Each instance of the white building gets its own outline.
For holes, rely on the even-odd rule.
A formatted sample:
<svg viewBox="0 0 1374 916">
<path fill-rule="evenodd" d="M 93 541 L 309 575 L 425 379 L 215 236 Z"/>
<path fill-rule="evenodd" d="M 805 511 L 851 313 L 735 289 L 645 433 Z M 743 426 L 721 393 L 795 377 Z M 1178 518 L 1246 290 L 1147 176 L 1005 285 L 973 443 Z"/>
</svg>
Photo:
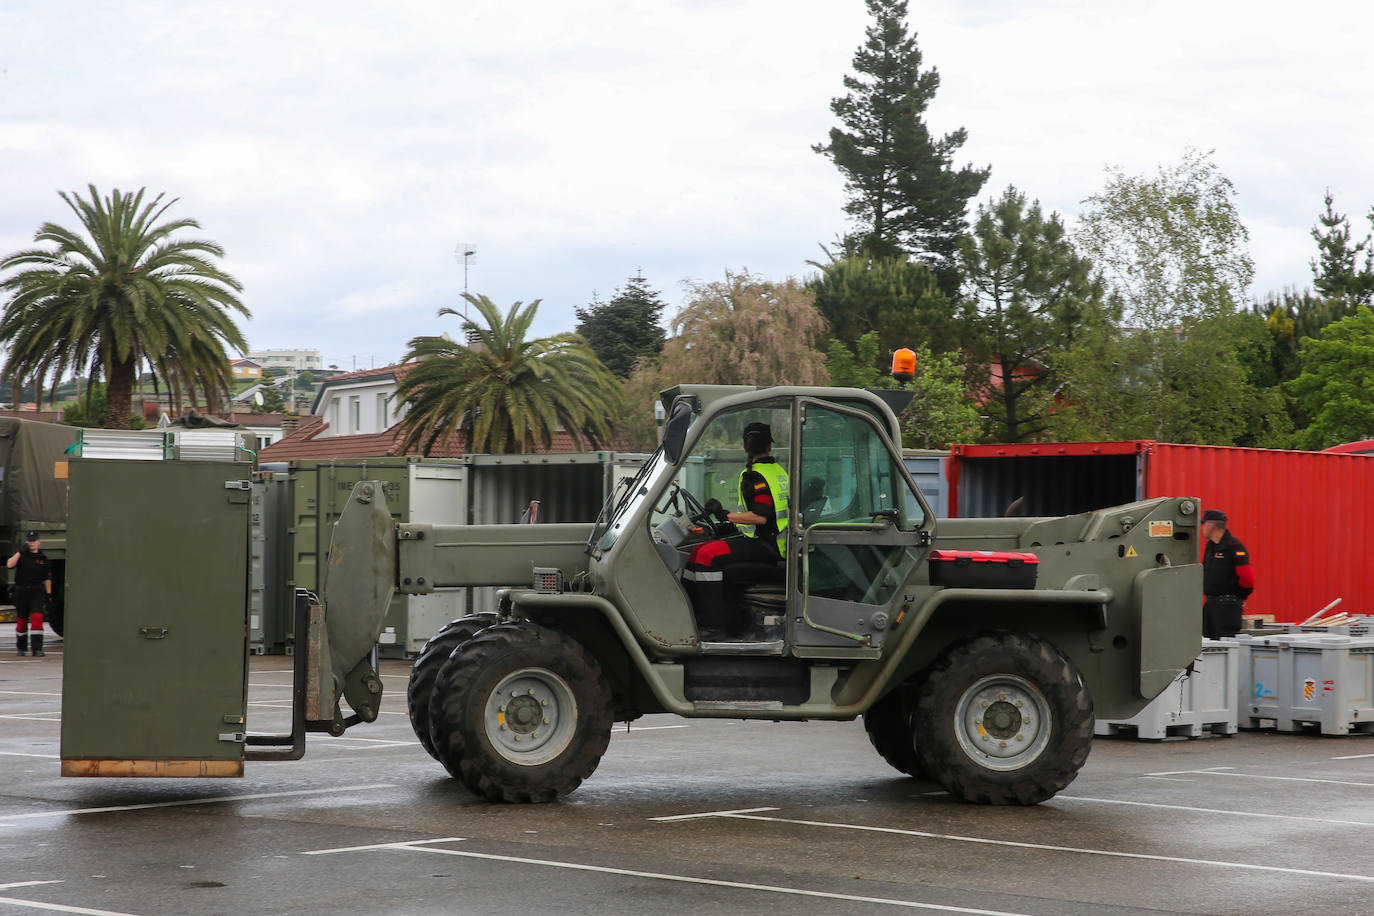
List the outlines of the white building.
<svg viewBox="0 0 1374 916">
<path fill-rule="evenodd" d="M 406 404 L 391 401 L 398 384 L 410 367 L 403 365 L 395 365 L 334 376 L 325 380 L 320 386 L 312 413 L 323 418 L 329 427 L 314 438 L 377 434 L 389 429 L 405 415 Z"/>
<path fill-rule="evenodd" d="M 263 369 L 285 369 L 292 372 L 315 371 L 324 368 L 319 350 L 291 349 L 256 350 L 246 356 Z"/>
</svg>

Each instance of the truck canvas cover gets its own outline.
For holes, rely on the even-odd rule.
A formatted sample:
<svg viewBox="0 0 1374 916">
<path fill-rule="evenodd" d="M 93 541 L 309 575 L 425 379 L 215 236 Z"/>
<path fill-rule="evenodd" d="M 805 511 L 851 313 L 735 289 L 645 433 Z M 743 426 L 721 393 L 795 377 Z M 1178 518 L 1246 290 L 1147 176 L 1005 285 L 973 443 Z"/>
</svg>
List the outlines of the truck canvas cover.
<svg viewBox="0 0 1374 916">
<path fill-rule="evenodd" d="M 59 477 L 54 471 L 55 463 L 65 460 L 64 451 L 77 441 L 78 431 L 75 427 L 11 418 L 0 418 L 0 513 L 0 526 L 13 529 L 22 522 L 64 522 L 68 513 L 68 489 L 65 474 Z"/>
</svg>

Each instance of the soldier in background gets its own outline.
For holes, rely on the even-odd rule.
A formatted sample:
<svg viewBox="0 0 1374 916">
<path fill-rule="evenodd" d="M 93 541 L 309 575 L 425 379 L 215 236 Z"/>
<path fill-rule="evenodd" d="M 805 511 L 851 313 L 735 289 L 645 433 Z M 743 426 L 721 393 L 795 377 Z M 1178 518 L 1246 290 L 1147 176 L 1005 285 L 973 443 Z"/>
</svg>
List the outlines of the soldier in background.
<svg viewBox="0 0 1374 916">
<path fill-rule="evenodd" d="M 52 580 L 50 559 L 41 551 L 38 531 L 31 530 L 26 533 L 25 547 L 10 557 L 6 564 L 8 569 L 16 569 L 13 594 L 17 617 L 16 624 L 17 654 L 22 657 L 30 646 L 34 657 L 46 656 L 43 650 L 43 631 L 44 615 L 51 603 Z"/>
<path fill-rule="evenodd" d="M 1228 517 L 1220 509 L 1208 509 L 1203 514 L 1201 532 L 1205 539 L 1203 561 L 1203 588 L 1205 599 L 1203 610 L 1203 638 L 1218 638 L 1236 635 L 1241 628 L 1244 603 L 1256 585 L 1248 549 L 1227 529 Z"/>
</svg>

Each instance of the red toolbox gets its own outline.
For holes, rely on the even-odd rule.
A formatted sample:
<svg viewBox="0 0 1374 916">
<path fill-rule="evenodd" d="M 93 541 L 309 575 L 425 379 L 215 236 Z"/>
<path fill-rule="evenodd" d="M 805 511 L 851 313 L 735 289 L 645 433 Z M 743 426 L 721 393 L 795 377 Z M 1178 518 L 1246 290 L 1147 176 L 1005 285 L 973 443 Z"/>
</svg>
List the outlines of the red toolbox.
<svg viewBox="0 0 1374 916">
<path fill-rule="evenodd" d="M 966 550 L 937 550 L 930 552 L 930 580 L 933 585 L 948 587 L 1030 589 L 1035 588 L 1039 559 L 1031 553 Z"/>
</svg>

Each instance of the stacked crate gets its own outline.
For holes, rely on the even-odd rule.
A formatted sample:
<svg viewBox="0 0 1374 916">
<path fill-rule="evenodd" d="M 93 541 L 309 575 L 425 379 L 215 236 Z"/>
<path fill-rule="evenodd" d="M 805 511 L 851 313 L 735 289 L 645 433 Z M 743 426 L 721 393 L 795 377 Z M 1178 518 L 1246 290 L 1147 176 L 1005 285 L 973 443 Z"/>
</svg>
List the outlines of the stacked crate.
<svg viewBox="0 0 1374 916">
<path fill-rule="evenodd" d="M 1189 670 L 1135 716 L 1124 720 L 1096 720 L 1095 735 L 1133 734 L 1140 739 L 1158 741 L 1170 736 L 1199 737 L 1207 732 L 1219 735 L 1233 735 L 1237 730 L 1237 691 L 1240 680 L 1237 672 L 1241 654 L 1237 646 L 1221 640 L 1204 640 L 1201 653 Z"/>
<path fill-rule="evenodd" d="M 1307 726 L 1317 726 L 1323 735 L 1374 734 L 1374 636 L 1305 632 L 1305 628 L 1295 626 L 1289 634 L 1258 637 L 1239 636 L 1227 641 L 1235 644 L 1240 654 L 1238 669 L 1241 679 L 1236 688 L 1241 700 L 1237 718 L 1240 727 L 1251 729 L 1263 728 L 1270 721 L 1279 732 L 1296 732 Z"/>
</svg>

